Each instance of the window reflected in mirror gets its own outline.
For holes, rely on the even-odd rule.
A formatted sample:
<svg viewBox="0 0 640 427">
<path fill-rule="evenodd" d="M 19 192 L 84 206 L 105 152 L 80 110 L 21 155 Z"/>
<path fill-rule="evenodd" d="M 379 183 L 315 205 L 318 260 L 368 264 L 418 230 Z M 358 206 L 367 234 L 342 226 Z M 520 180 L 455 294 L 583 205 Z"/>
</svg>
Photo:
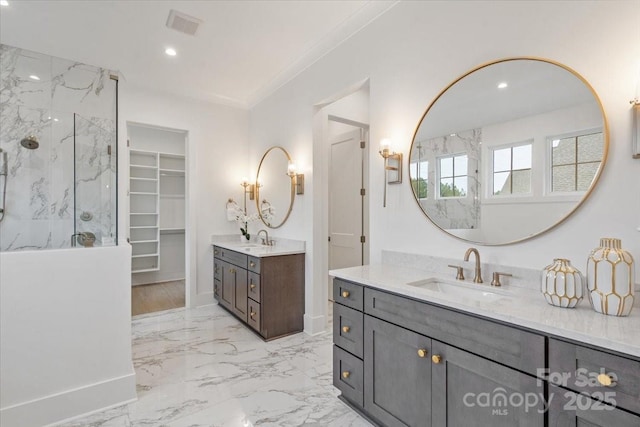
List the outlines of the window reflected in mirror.
<svg viewBox="0 0 640 427">
<path fill-rule="evenodd" d="M 591 132 L 576 135 L 550 138 L 551 142 L 552 171 L 551 176 L 551 192 L 557 193 L 562 192 L 586 192 L 591 185 L 600 165 L 602 159 L 604 146 L 603 132 Z"/>
<path fill-rule="evenodd" d="M 532 142 L 526 144 L 493 150 L 493 195 L 521 195 L 531 193 L 532 155 Z"/>
<path fill-rule="evenodd" d="M 444 157 L 439 158 L 440 173 L 439 182 L 439 197 L 443 198 L 460 197 L 465 197 L 467 194 L 468 158 L 466 154 Z"/>
</svg>

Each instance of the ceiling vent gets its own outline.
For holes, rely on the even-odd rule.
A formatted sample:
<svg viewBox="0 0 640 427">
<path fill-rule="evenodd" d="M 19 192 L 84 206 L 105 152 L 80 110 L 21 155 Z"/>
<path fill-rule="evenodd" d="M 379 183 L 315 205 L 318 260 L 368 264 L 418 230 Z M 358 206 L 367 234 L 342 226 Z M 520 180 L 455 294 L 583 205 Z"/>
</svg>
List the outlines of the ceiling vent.
<svg viewBox="0 0 640 427">
<path fill-rule="evenodd" d="M 167 27 L 186 34 L 194 36 L 197 32 L 200 25 L 203 21 L 199 19 L 193 17 L 186 14 L 172 9 L 169 14 L 166 24 Z"/>
</svg>

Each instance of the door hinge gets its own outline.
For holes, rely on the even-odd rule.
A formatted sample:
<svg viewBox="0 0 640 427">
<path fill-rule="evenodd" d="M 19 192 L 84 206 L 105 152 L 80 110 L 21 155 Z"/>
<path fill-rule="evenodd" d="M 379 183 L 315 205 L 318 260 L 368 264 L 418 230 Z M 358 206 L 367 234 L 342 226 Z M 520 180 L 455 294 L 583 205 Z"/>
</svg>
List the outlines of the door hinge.
<svg viewBox="0 0 640 427">
<path fill-rule="evenodd" d="M 360 195 L 363 196 L 365 196 L 366 192 L 364 188 L 363 187 L 360 191 Z"/>
<path fill-rule="evenodd" d="M 363 149 L 365 148 L 365 142 L 366 141 L 362 140 L 360 142 L 360 148 Z"/>
<path fill-rule="evenodd" d="M 330 242 L 331 241 L 331 237 L 329 235 L 328 237 L 328 241 Z"/>
<path fill-rule="evenodd" d="M 127 147 L 130 147 L 130 141 L 131 140 L 127 139 Z"/>
<path fill-rule="evenodd" d="M 366 240 L 364 235 L 362 236 L 360 236 L 360 241 L 361 243 L 365 243 Z"/>
<path fill-rule="evenodd" d="M 109 155 L 113 154 L 112 153 L 111 145 L 108 145 L 107 148 L 107 154 Z"/>
</svg>

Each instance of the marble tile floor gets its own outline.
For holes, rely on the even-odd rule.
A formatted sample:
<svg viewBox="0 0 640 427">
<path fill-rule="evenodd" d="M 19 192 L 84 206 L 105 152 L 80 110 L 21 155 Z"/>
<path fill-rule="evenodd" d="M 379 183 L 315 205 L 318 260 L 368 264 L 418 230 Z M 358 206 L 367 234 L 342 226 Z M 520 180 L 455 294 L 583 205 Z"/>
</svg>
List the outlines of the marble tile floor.
<svg viewBox="0 0 640 427">
<path fill-rule="evenodd" d="M 216 304 L 195 309 L 178 309 L 134 317 L 132 322 L 134 366 L 136 370 L 138 401 L 62 424 L 63 426 L 102 427 L 159 426 L 183 427 L 220 426 L 228 427 L 271 426 L 302 426 L 366 427 L 371 425 L 337 398 L 338 392 L 332 385 L 332 339 L 331 330 L 314 337 L 302 333 L 265 343 L 236 319 Z"/>
</svg>

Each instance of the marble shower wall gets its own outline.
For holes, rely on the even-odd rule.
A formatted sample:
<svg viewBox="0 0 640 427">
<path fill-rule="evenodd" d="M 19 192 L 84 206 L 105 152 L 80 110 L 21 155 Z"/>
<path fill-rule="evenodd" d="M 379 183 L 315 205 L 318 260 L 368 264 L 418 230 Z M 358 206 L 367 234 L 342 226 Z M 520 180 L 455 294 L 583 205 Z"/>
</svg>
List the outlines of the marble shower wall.
<svg viewBox="0 0 640 427">
<path fill-rule="evenodd" d="M 419 200 L 422 208 L 434 222 L 444 229 L 477 229 L 480 224 L 480 185 L 478 172 L 480 161 L 480 146 L 482 139 L 482 129 L 474 129 L 467 131 L 459 132 L 455 135 L 439 137 L 417 142 L 414 146 L 414 152 L 411 156 L 412 161 L 418 158 L 422 161 L 428 161 L 428 198 Z M 440 157 L 467 153 L 468 159 L 468 187 L 466 197 L 444 199 L 436 197 L 437 191 L 436 185 L 437 181 L 437 162 Z"/>
<path fill-rule="evenodd" d="M 97 235 L 96 244 L 113 244 L 115 240 L 115 136 L 116 86 L 108 70 L 0 44 L 0 148 L 7 153 L 8 177 L 0 176 L 0 187 L 6 178 L 5 215 L 0 225 L 0 251 L 61 248 L 70 246 L 71 236 L 74 232 L 74 216 L 77 216 L 77 231 L 90 231 Z M 21 146 L 20 141 L 28 135 L 35 135 L 41 145 L 32 151 Z M 91 213 L 91 220 L 81 221 L 78 215 L 83 212 Z M 111 156 L 108 152 L 109 144 L 113 147 Z"/>
</svg>

